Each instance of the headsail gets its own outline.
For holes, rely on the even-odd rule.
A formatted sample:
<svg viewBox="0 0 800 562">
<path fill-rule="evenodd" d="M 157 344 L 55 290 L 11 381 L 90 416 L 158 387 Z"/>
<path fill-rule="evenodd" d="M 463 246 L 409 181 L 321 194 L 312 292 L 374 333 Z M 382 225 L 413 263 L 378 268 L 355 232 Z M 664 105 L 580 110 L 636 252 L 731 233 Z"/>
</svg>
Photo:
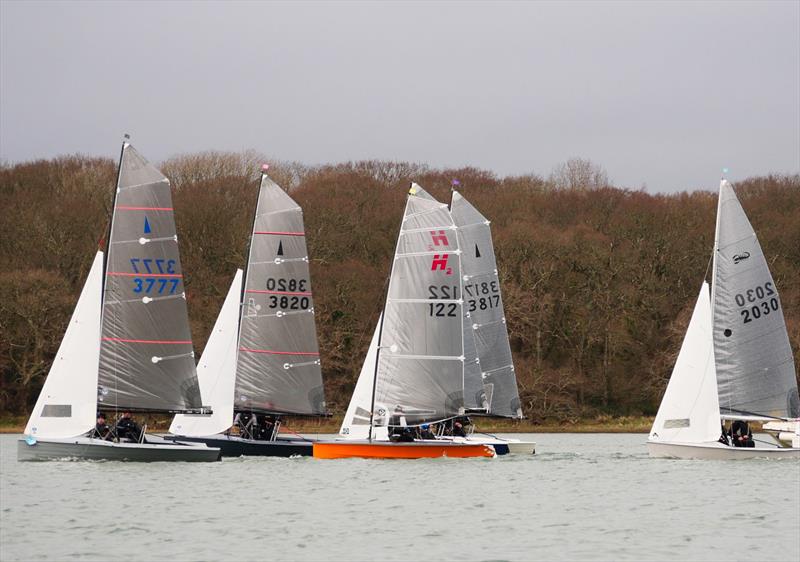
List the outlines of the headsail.
<svg viewBox="0 0 800 562">
<path fill-rule="evenodd" d="M 182 411 L 202 408 L 201 399 L 196 373 L 169 181 L 129 144 L 125 143 L 123 147 L 107 252 L 98 388 L 98 400 L 101 406 L 156 411 Z"/>
<path fill-rule="evenodd" d="M 669 382 L 650 433 L 650 439 L 656 441 L 692 443 L 704 443 L 717 441 L 721 433 L 720 413 L 717 395 L 712 330 L 711 308 L 708 284 L 704 282 L 699 295 Z"/>
<path fill-rule="evenodd" d="M 387 416 L 410 424 L 443 419 L 462 413 L 464 408 L 463 387 L 464 357 L 462 339 L 463 305 L 461 298 L 461 254 L 453 222 L 447 207 L 434 199 L 418 185 L 413 184 L 407 201 L 392 268 L 378 349 L 378 362 L 375 385 L 375 416 Z"/>
<path fill-rule="evenodd" d="M 97 397 L 97 368 L 99 359 L 101 303 L 103 268 L 103 252 L 98 252 L 95 258 L 55 358 L 25 429 L 25 434 L 40 437 L 58 438 L 79 436 L 94 428 Z"/>
<path fill-rule="evenodd" d="M 177 414 L 173 419 L 169 432 L 176 435 L 195 436 L 207 436 L 223 432 L 232 426 L 234 417 L 233 410 L 234 388 L 235 383 L 239 316 L 243 273 L 240 268 L 235 275 L 205 348 L 197 366 L 197 372 L 200 389 L 204 401 L 212 410 L 212 415 L 188 414 Z"/>
<path fill-rule="evenodd" d="M 322 415 L 326 412 L 317 338 L 302 210 L 291 197 L 264 173 L 261 182 L 244 285 L 240 325 L 235 400 L 235 409 L 291 414 Z"/>
<path fill-rule="evenodd" d="M 723 416 L 736 417 L 800 417 L 800 408 L 793 356 L 786 329 L 779 295 L 756 235 L 741 206 L 731 185 L 724 179 L 720 186 L 714 259 L 713 302 L 714 344 L 720 408 Z"/>
<path fill-rule="evenodd" d="M 464 302 L 467 328 L 472 330 L 490 415 L 521 418 L 522 413 L 512 355 L 510 348 L 489 221 L 462 196 L 454 190 L 452 197 L 451 213 L 458 230 L 459 244 L 462 250 Z M 468 376 L 465 380 L 465 390 L 468 385 Z"/>
<path fill-rule="evenodd" d="M 373 386 L 380 333 L 381 321 L 380 317 L 375 329 L 358 379 L 340 429 L 339 436 L 350 439 L 367 439 L 370 435 L 370 424 L 378 421 L 371 416 Z M 374 431 L 371 436 L 375 437 Z"/>
</svg>

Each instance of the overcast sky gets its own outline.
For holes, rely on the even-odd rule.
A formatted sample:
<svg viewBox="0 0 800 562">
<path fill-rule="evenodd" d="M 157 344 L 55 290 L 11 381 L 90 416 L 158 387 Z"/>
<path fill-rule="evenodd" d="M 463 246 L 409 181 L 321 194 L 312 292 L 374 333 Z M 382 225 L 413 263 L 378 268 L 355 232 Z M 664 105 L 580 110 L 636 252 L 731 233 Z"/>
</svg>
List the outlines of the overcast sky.
<svg viewBox="0 0 800 562">
<path fill-rule="evenodd" d="M 116 156 L 123 131 L 131 133 L 136 147 L 153 162 L 191 151 L 256 149 L 278 159 L 298 160 L 311 164 L 375 158 L 424 162 L 437 167 L 477 166 L 503 175 L 533 172 L 547 176 L 556 164 L 572 157 L 586 157 L 604 166 L 616 185 L 660 191 L 713 187 L 726 166 L 733 180 L 757 174 L 800 171 L 800 2 L 567 2 L 561 3 L 391 2 L 275 2 L 22 2 L 2 0 L 0 4 L 0 158 L 10 162 L 73 153 Z"/>
</svg>

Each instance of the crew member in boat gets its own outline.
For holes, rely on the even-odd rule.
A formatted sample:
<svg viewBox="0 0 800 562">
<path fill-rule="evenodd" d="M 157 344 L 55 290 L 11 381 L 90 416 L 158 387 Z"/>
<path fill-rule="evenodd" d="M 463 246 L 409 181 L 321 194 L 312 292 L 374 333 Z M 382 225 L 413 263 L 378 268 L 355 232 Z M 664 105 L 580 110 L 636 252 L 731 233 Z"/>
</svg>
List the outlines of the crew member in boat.
<svg viewBox="0 0 800 562">
<path fill-rule="evenodd" d="M 98 412 L 97 414 L 96 425 L 92 433 L 91 437 L 104 440 L 111 440 L 113 437 L 111 428 L 107 425 L 106 421 L 106 417 L 104 413 Z"/>
<path fill-rule="evenodd" d="M 419 437 L 424 440 L 434 440 L 436 439 L 435 435 L 432 431 L 429 424 L 422 424 L 420 428 L 420 432 Z"/>
<path fill-rule="evenodd" d="M 452 434 L 455 437 L 467 437 L 464 427 L 461 421 L 455 421 L 453 425 L 453 429 Z"/>
<path fill-rule="evenodd" d="M 730 436 L 732 444 L 737 447 L 755 447 L 755 445 L 749 425 L 745 420 L 736 420 L 731 424 Z"/>
<path fill-rule="evenodd" d="M 268 441 L 271 439 L 273 431 L 275 424 L 274 420 L 266 416 L 263 416 L 261 422 L 262 423 L 257 424 L 255 430 L 255 439 L 259 440 Z"/>
<path fill-rule="evenodd" d="M 116 432 L 119 439 L 128 439 L 137 442 L 142 441 L 142 431 L 139 425 L 134 420 L 130 411 L 126 410 L 116 424 Z"/>
</svg>

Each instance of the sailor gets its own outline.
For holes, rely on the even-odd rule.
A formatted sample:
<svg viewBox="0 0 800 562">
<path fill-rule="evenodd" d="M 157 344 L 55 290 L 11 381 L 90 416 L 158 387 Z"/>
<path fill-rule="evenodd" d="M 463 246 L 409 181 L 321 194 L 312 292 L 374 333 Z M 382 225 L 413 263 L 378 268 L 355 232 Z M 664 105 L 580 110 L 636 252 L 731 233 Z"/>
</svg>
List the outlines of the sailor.
<svg viewBox="0 0 800 562">
<path fill-rule="evenodd" d="M 756 447 L 752 437 L 752 433 L 747 422 L 743 420 L 735 420 L 731 426 L 731 430 L 730 435 L 733 445 L 737 447 L 749 447 L 747 448 Z"/>
<path fill-rule="evenodd" d="M 463 425 L 460 421 L 456 421 L 453 426 L 453 436 L 456 437 L 467 437 L 466 433 L 463 427 Z"/>
<path fill-rule="evenodd" d="M 420 430 L 421 428 L 420 435 L 420 439 L 428 440 L 432 440 L 436 439 L 435 435 L 431 430 L 429 424 L 422 424 Z"/>
<path fill-rule="evenodd" d="M 411 428 L 405 427 L 400 434 L 398 441 L 401 442 L 414 442 L 414 437 Z"/>
<path fill-rule="evenodd" d="M 725 428 L 724 423 L 721 423 L 721 435 L 718 441 L 723 444 L 729 446 L 730 444 L 729 440 L 728 439 L 727 432 Z"/>
<path fill-rule="evenodd" d="M 112 433 L 111 428 L 107 425 L 106 420 L 106 416 L 102 412 L 98 412 L 97 415 L 96 425 L 92 433 L 91 437 L 100 439 L 105 440 L 112 440 Z"/>
<path fill-rule="evenodd" d="M 130 411 L 126 410 L 116 424 L 116 430 L 117 434 L 120 439 L 126 438 L 138 443 L 141 438 L 141 429 L 137 423 L 134 420 Z"/>
<path fill-rule="evenodd" d="M 265 416 L 262 420 L 262 423 L 256 427 L 256 439 L 260 440 L 267 441 L 271 439 L 274 426 L 274 422 L 269 418 Z"/>
</svg>

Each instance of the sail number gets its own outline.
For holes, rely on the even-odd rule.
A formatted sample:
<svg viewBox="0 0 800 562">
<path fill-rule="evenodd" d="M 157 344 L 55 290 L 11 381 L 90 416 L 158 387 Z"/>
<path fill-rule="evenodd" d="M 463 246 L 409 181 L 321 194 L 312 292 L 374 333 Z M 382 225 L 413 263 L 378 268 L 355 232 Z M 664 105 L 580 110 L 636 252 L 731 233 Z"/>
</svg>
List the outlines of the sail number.
<svg viewBox="0 0 800 562">
<path fill-rule="evenodd" d="M 266 289 L 270 291 L 275 291 L 306 292 L 308 283 L 306 279 L 301 279 L 267 278 L 266 283 Z"/>
<path fill-rule="evenodd" d="M 307 292 L 308 285 L 308 281 L 304 279 L 267 278 L 266 283 L 266 287 L 267 291 L 273 291 L 287 294 L 271 294 L 268 298 L 268 305 L 270 309 L 301 310 L 307 310 L 310 305 L 310 293 Z"/>
<path fill-rule="evenodd" d="M 497 279 L 490 282 L 486 282 L 467 284 L 464 287 L 465 294 L 470 297 L 467 301 L 469 313 L 478 310 L 485 310 L 500 307 L 500 300 L 499 289 Z"/>
<path fill-rule="evenodd" d="M 174 294 L 180 283 L 180 277 L 165 278 L 161 277 L 151 277 L 147 274 L 158 275 L 176 275 L 175 267 L 177 261 L 173 259 L 130 258 L 130 262 L 133 273 L 142 275 L 131 278 L 134 284 L 133 292 L 149 294 L 155 292 L 162 295 L 166 291 L 170 294 Z"/>
<path fill-rule="evenodd" d="M 432 300 L 458 300 L 458 285 L 430 285 L 428 288 L 429 296 L 428 298 Z M 457 303 L 451 302 L 444 303 L 440 302 L 431 302 L 429 305 L 429 317 L 457 317 L 457 313 L 458 307 Z"/>
<path fill-rule="evenodd" d="M 780 304 L 771 282 L 766 282 L 763 286 L 759 285 L 753 289 L 749 289 L 743 292 L 735 295 L 735 301 L 738 306 L 742 307 L 746 307 L 739 311 L 743 319 L 743 323 L 747 323 L 778 310 L 780 308 Z"/>
</svg>

